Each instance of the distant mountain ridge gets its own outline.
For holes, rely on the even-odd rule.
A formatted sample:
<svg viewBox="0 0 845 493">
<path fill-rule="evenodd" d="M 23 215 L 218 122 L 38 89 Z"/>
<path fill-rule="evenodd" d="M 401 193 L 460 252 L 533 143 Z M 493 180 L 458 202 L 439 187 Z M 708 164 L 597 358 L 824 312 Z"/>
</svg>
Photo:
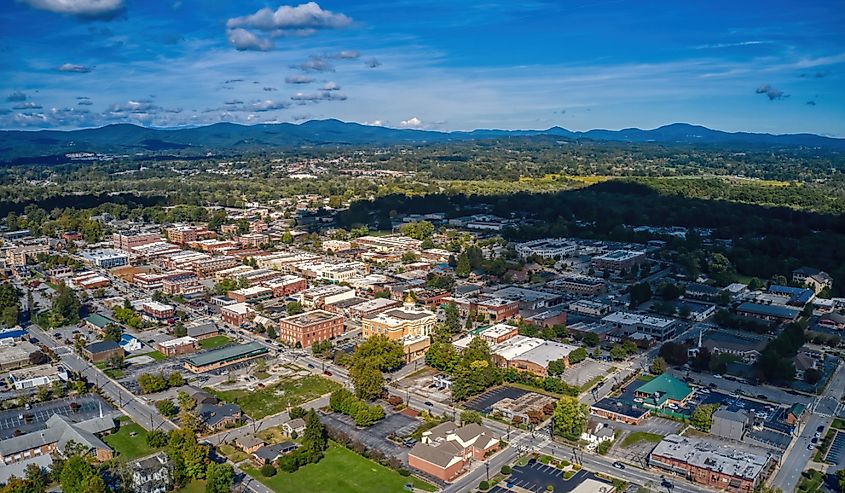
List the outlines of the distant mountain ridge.
<svg viewBox="0 0 845 493">
<path fill-rule="evenodd" d="M 190 150 L 201 152 L 232 150 L 244 151 L 265 148 L 290 148 L 306 146 L 349 145 L 385 145 L 409 143 L 430 143 L 516 137 L 546 136 L 576 139 L 640 143 L 649 142 L 668 144 L 742 145 L 752 147 L 805 147 L 832 150 L 845 150 L 845 140 L 812 134 L 774 134 L 739 132 L 726 132 L 684 123 L 676 123 L 649 130 L 640 129 L 572 131 L 557 126 L 542 130 L 507 130 L 485 129 L 451 132 L 411 129 L 396 129 L 328 119 L 324 120 L 311 120 L 298 125 L 290 123 L 247 125 L 220 123 L 199 127 L 175 129 L 152 129 L 130 124 L 117 124 L 91 129 L 66 131 L 56 130 L 22 131 L 14 130 L 0 131 L 0 159 L 8 164 L 19 164 L 36 156 L 55 156 L 75 152 L 116 153 L 131 154 L 136 152 Z"/>
</svg>

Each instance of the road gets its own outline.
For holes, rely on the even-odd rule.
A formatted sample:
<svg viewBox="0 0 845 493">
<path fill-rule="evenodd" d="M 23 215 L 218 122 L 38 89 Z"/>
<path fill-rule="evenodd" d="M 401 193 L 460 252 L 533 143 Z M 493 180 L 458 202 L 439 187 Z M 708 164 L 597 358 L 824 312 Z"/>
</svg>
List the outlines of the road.
<svg viewBox="0 0 845 493">
<path fill-rule="evenodd" d="M 103 395 L 110 399 L 128 416 L 134 421 L 147 430 L 156 430 L 169 431 L 177 428 L 174 423 L 160 415 L 157 410 L 104 374 L 97 368 L 74 353 L 72 349 L 66 347 L 54 340 L 52 336 L 36 325 L 32 325 L 26 328 L 44 344 L 54 351 L 68 369 L 79 373 L 85 377 L 88 381 L 101 389 Z"/>
<path fill-rule="evenodd" d="M 808 450 L 809 445 L 818 427 L 823 425 L 827 429 L 835 417 L 833 413 L 825 413 L 830 406 L 819 404 L 821 400 L 827 401 L 831 400 L 838 404 L 845 393 L 845 370 L 841 364 L 832 377 L 823 396 L 815 400 L 808 411 L 808 416 L 799 435 L 792 443 L 785 453 L 780 468 L 772 481 L 772 486 L 786 492 L 794 491 L 801 477 L 801 474 L 811 457 L 816 453 L 816 449 Z"/>
</svg>

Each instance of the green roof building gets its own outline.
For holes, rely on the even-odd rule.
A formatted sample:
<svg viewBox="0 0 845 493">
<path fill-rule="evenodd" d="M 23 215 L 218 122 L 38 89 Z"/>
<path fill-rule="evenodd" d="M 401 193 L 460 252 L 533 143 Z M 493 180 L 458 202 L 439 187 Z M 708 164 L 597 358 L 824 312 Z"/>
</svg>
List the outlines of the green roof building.
<svg viewBox="0 0 845 493">
<path fill-rule="evenodd" d="M 692 388 L 683 381 L 667 373 L 663 373 L 650 381 L 644 384 L 635 391 L 635 395 L 643 399 L 645 407 L 652 407 L 661 408 L 669 403 L 682 404 L 692 393 Z"/>
<path fill-rule="evenodd" d="M 268 352 L 267 348 L 257 342 L 252 342 L 247 344 L 241 344 L 231 345 L 192 356 L 186 360 L 185 367 L 193 373 L 200 373 L 212 371 L 222 368 L 252 360 L 262 356 Z"/>
</svg>

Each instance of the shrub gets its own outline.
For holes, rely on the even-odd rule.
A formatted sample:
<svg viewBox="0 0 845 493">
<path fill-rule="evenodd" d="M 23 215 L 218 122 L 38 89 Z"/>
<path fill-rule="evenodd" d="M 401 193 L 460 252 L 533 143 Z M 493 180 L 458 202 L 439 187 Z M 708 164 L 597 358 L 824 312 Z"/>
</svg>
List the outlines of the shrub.
<svg viewBox="0 0 845 493">
<path fill-rule="evenodd" d="M 482 490 L 488 490 L 490 487 L 489 482 L 485 480 L 482 480 L 479 484 L 479 489 Z"/>
<path fill-rule="evenodd" d="M 507 465 L 503 465 L 501 469 L 501 473 L 506 475 L 511 473 L 512 471 L 511 467 Z"/>
<path fill-rule="evenodd" d="M 274 466 L 270 464 L 266 464 L 261 467 L 260 472 L 264 477 L 271 477 L 275 475 L 277 471 L 276 470 Z"/>
</svg>

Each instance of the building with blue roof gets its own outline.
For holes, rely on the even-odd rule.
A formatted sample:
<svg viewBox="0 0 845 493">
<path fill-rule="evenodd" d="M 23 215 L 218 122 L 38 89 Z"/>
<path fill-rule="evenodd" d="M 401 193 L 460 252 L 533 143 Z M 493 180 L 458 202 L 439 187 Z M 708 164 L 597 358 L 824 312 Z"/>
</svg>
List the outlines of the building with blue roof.
<svg viewBox="0 0 845 493">
<path fill-rule="evenodd" d="M 0 340 L 10 339 L 14 341 L 22 341 L 23 339 L 28 337 L 28 333 L 25 329 L 19 328 L 13 328 L 0 331 Z"/>
<path fill-rule="evenodd" d="M 785 322 L 794 322 L 800 314 L 800 310 L 790 307 L 779 305 L 771 305 L 749 302 L 745 302 L 737 307 L 737 315 L 747 317 L 755 318 L 772 322 L 780 323 Z"/>
<path fill-rule="evenodd" d="M 815 297 L 815 293 L 812 289 L 778 285 L 771 285 L 768 290 L 770 293 L 782 296 L 789 297 L 787 304 L 802 307 L 811 301 Z"/>
</svg>

